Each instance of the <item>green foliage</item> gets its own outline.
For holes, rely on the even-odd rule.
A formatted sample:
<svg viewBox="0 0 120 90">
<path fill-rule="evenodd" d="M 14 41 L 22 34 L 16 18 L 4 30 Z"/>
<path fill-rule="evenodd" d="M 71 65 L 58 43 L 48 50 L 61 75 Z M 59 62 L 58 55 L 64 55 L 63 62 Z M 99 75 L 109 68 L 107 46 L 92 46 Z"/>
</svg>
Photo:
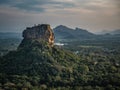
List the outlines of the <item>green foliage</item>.
<svg viewBox="0 0 120 90">
<path fill-rule="evenodd" d="M 6 55 L 2 57 L 0 57 L 0 89 L 21 90 L 119 90 L 120 88 L 120 53 L 119 51 L 115 51 L 111 52 L 112 49 L 108 49 L 92 47 L 78 47 L 76 44 L 76 47 L 70 46 L 68 45 L 69 50 L 76 51 L 80 51 L 76 54 L 78 55 L 72 53 L 71 51 L 65 50 L 56 46 L 52 47 L 50 47 L 47 43 L 43 41 L 29 40 L 24 40 L 21 44 L 16 51 L 11 51 Z"/>
<path fill-rule="evenodd" d="M 5 38 L 0 38 L 0 56 L 6 55 L 9 51 L 13 50 L 17 50 L 16 49 L 21 41 L 21 39 L 15 38 L 7 38 L 3 39 Z"/>
</svg>

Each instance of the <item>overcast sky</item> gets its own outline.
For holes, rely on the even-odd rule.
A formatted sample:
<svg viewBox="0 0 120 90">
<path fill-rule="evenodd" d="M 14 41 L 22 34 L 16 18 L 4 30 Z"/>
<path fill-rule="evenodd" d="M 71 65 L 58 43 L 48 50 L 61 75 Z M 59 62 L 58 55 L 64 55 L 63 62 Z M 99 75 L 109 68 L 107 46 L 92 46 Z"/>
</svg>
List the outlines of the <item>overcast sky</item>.
<svg viewBox="0 0 120 90">
<path fill-rule="evenodd" d="M 0 31 L 10 32 L 13 31 L 17 32 L 21 32 L 28 26 L 32 26 L 35 24 L 47 23 L 51 25 L 52 27 L 53 28 L 58 25 L 65 25 L 72 28 L 78 27 L 81 28 L 89 30 L 87 31 L 98 32 L 104 30 L 111 30 L 120 29 L 120 0 L 0 0 Z"/>
</svg>

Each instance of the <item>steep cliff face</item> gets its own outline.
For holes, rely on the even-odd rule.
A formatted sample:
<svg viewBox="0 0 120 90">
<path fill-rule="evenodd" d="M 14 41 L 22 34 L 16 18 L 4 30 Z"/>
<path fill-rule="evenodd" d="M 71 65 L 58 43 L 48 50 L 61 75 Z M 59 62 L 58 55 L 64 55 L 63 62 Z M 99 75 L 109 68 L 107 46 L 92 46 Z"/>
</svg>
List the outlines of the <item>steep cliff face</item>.
<svg viewBox="0 0 120 90">
<path fill-rule="evenodd" d="M 23 31 L 23 36 L 25 40 L 28 39 L 33 39 L 39 41 L 43 40 L 49 43 L 49 45 L 53 46 L 54 42 L 54 35 L 52 30 L 49 24 L 42 24 L 40 25 L 39 25 L 31 27 L 27 27 L 26 30 Z"/>
</svg>

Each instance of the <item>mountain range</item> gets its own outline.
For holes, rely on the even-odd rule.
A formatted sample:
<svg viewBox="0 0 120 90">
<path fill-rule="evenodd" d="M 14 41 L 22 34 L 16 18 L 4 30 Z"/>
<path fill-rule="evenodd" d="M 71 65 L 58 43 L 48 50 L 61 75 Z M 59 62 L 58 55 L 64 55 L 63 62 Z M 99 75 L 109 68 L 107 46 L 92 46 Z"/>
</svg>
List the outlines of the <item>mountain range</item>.
<svg viewBox="0 0 120 90">
<path fill-rule="evenodd" d="M 60 25 L 58 26 L 53 29 L 55 36 L 56 39 L 81 39 L 90 38 L 95 36 L 96 35 L 92 33 L 87 31 L 87 30 L 79 28 L 77 28 L 73 29 L 63 25 Z M 22 37 L 22 33 L 7 32 L 7 33 L 4 32 L 0 32 L 0 38 L 22 38 L 21 35 Z"/>
<path fill-rule="evenodd" d="M 56 39 L 79 39 L 77 40 L 81 39 L 85 39 L 92 38 L 95 36 L 96 36 L 96 35 L 90 32 L 89 32 L 86 30 L 78 28 L 72 29 L 63 25 L 60 25 L 53 29 L 54 31 L 54 32 Z"/>
<path fill-rule="evenodd" d="M 99 34 L 109 34 L 113 35 L 120 34 L 120 29 L 115 29 L 117 30 L 107 31 L 109 30 L 104 30 L 98 33 Z"/>
<path fill-rule="evenodd" d="M 101 37 L 101 35 L 107 36 L 106 35 L 108 36 L 109 33 L 109 37 L 111 34 L 113 38 L 113 35 L 119 35 L 120 33 L 120 29 L 115 30 L 111 31 L 103 31 L 96 34 L 93 33 L 88 31 L 88 30 L 83 29 L 81 28 L 77 28 L 73 29 L 63 25 L 60 25 L 58 26 L 54 28 L 53 27 L 53 31 L 55 36 L 55 41 L 66 40 L 84 40 L 88 39 L 86 40 L 93 39 L 94 39 L 98 37 Z M 0 39 L 14 38 L 18 38 L 22 39 L 22 33 L 6 32 L 8 33 L 2 32 L 0 32 Z"/>
<path fill-rule="evenodd" d="M 120 29 L 115 30 L 108 33 L 112 34 L 120 34 Z"/>
</svg>

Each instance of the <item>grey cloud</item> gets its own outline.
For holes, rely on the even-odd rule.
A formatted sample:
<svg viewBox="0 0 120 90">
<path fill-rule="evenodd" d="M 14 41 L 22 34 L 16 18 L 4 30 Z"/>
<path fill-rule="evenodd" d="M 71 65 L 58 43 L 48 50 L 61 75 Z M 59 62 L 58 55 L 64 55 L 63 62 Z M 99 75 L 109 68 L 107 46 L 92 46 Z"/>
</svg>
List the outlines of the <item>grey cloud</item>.
<svg viewBox="0 0 120 90">
<path fill-rule="evenodd" d="M 16 7 L 23 10 L 29 11 L 33 11 L 44 12 L 45 10 L 45 9 L 41 7 L 37 8 L 39 7 L 35 7 L 35 5 L 33 5 L 27 4 L 29 5 L 23 4 L 16 4 L 18 5 L 14 5 L 11 7 Z"/>
<path fill-rule="evenodd" d="M 9 4 L 10 2 L 10 0 L 1 0 L 0 3 L 1 4 Z"/>
<path fill-rule="evenodd" d="M 36 0 L 32 1 L 28 0 L 23 1 L 23 0 L 20 1 L 16 0 L 2 0 L 1 2 L 0 0 L 0 4 L 3 5 L 9 5 L 10 7 L 14 7 L 20 9 L 28 11 L 36 11 L 43 12 L 44 10 L 44 8 L 40 7 L 39 8 L 34 6 L 38 5 L 42 5 L 47 3 L 49 3 L 45 1 L 47 0 L 42 0 L 38 1 Z"/>
<path fill-rule="evenodd" d="M 20 0 L 22 1 L 18 0 L 2 0 L 1 2 L 0 0 L 0 4 L 3 5 L 9 5 L 10 7 L 14 7 L 20 9 L 28 11 L 32 11 L 43 12 L 45 11 L 45 8 L 41 7 L 48 4 L 54 5 L 52 6 L 56 5 L 60 5 L 60 7 L 54 7 L 57 8 L 62 8 L 71 7 L 75 6 L 75 4 L 67 2 L 63 2 L 51 0 L 36 0 L 32 1 L 28 0 Z M 38 6 L 39 5 L 39 7 L 35 7 Z"/>
<path fill-rule="evenodd" d="M 23 30 L 24 28 L 23 29 L 19 29 L 19 28 L 24 27 L 35 24 L 43 22 L 46 22 L 54 25 L 55 26 L 60 24 L 64 24 L 69 25 L 74 27 L 79 26 L 83 28 L 87 28 L 92 30 L 111 29 L 115 29 L 120 28 L 120 25 L 118 25 L 120 22 L 120 17 L 119 19 L 120 11 L 119 13 L 120 8 L 120 0 L 72 0 L 70 3 L 69 0 L 0 0 L 0 30 L 12 31 L 13 30 Z M 103 4 L 104 2 L 108 2 L 107 4 L 105 3 L 104 5 L 107 5 L 108 8 L 102 6 L 102 2 Z M 114 5 L 116 6 L 115 10 L 114 7 L 111 7 L 108 5 Z M 87 11 L 94 11 L 96 12 L 91 12 L 86 14 Z M 96 3 L 95 5 L 91 5 L 90 3 Z M 101 6 L 97 6 L 97 2 L 100 5 L 101 2 Z M 36 13 L 31 13 L 31 11 L 33 11 Z M 117 11 L 118 13 L 116 13 Z M 111 4 L 108 4 L 109 3 Z M 83 11 L 85 12 L 82 12 Z"/>
<path fill-rule="evenodd" d="M 10 6 L 13 7 L 24 10 L 28 11 L 32 11 L 43 12 L 47 9 L 42 7 L 42 6 L 46 5 L 46 7 L 49 3 L 49 5 L 53 5 L 54 8 L 52 9 L 57 8 L 61 8 L 59 9 L 68 8 L 74 7 L 75 9 L 75 7 L 82 8 L 95 11 L 102 9 L 103 9 L 102 6 L 100 7 L 96 5 L 97 6 L 93 6 L 89 4 L 93 2 L 99 3 L 104 1 L 100 0 L 75 0 L 72 2 L 67 2 L 69 1 L 65 2 L 67 1 L 62 2 L 59 0 L 33 0 L 35 1 L 31 0 L 1 0 L 0 3 L 0 4 L 4 4 L 5 6 L 5 4 Z M 112 0 L 108 1 L 110 0 L 105 0 L 109 2 L 112 1 L 114 2 L 114 4 L 118 5 L 116 6 L 120 8 L 120 0 L 114 0 L 114 1 Z M 35 7 L 38 6 L 40 7 Z"/>
</svg>

